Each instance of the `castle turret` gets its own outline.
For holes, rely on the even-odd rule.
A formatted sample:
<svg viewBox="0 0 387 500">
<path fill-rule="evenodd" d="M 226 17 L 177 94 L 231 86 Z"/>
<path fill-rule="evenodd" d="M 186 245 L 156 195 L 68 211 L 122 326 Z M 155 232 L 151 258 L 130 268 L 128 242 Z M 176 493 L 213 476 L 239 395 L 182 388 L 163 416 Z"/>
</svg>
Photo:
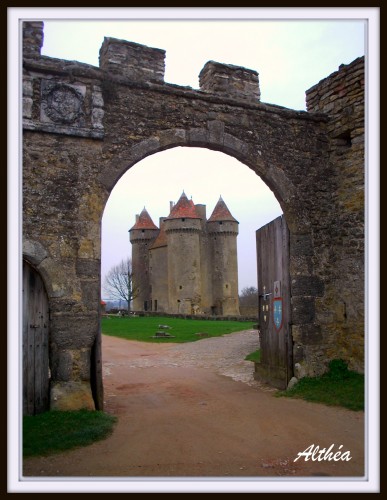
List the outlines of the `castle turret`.
<svg viewBox="0 0 387 500">
<path fill-rule="evenodd" d="M 149 271 L 151 291 L 152 310 L 156 312 L 169 312 L 168 291 L 168 254 L 167 239 L 165 231 L 164 217 L 160 217 L 159 221 L 160 231 L 157 237 L 149 248 Z"/>
<path fill-rule="evenodd" d="M 178 202 L 172 206 L 170 214 L 165 220 L 165 231 L 167 239 L 168 249 L 168 277 L 169 299 L 169 311 L 172 313 L 187 314 L 196 314 L 201 312 L 201 258 L 200 237 L 202 229 L 201 223 L 201 219 L 192 200 L 188 200 L 187 196 L 183 192 Z"/>
<path fill-rule="evenodd" d="M 141 213 L 136 216 L 136 221 L 133 227 L 129 230 L 130 236 L 130 241 L 132 245 L 132 258 L 133 288 L 135 296 L 133 302 L 133 310 L 138 311 L 146 311 L 152 309 L 150 281 L 149 276 L 149 248 L 155 240 L 159 233 L 159 228 L 153 222 L 145 207 Z"/>
<path fill-rule="evenodd" d="M 231 214 L 221 196 L 211 216 L 207 222 L 207 227 L 210 240 L 210 244 L 212 256 L 213 276 L 212 286 L 213 296 L 213 313 L 217 315 L 239 315 L 238 279 L 237 256 L 237 248 L 238 222 Z"/>
</svg>

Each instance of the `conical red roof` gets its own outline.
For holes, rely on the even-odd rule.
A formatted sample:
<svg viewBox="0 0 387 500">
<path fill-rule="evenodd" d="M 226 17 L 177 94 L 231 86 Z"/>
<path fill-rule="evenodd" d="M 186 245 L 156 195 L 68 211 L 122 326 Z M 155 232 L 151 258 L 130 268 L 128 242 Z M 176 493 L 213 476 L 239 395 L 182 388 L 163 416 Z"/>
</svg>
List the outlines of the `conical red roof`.
<svg viewBox="0 0 387 500">
<path fill-rule="evenodd" d="M 231 214 L 227 206 L 222 198 L 223 197 L 220 197 L 212 213 L 212 214 L 208 220 L 208 222 L 214 222 L 227 221 L 238 222 Z"/>
<path fill-rule="evenodd" d="M 198 219 L 202 218 L 198 214 L 195 206 L 192 200 L 189 201 L 183 190 L 183 192 L 181 196 L 177 203 L 173 206 L 169 215 L 166 219 L 189 218 L 193 218 Z"/>
<path fill-rule="evenodd" d="M 157 237 L 154 242 L 151 246 L 150 249 L 153 249 L 167 246 L 167 239 L 165 231 L 165 227 L 164 224 L 161 224 L 160 231 Z"/>
<path fill-rule="evenodd" d="M 145 208 L 144 206 L 144 208 L 140 214 L 138 219 L 135 224 L 130 230 L 141 229 L 146 229 L 157 230 L 158 228 L 153 222 L 149 214 Z"/>
</svg>

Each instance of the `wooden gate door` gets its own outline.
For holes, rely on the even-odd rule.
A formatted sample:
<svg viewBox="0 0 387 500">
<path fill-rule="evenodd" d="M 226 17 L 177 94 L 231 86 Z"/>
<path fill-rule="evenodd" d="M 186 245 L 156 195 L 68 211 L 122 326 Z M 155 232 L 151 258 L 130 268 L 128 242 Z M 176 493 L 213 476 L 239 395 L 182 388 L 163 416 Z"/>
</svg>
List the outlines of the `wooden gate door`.
<svg viewBox="0 0 387 500">
<path fill-rule="evenodd" d="M 23 261 L 23 415 L 32 415 L 49 410 L 49 365 L 48 334 L 49 316 L 48 299 L 42 279 L 36 270 L 25 261 Z"/>
<path fill-rule="evenodd" d="M 259 319 L 261 354 L 260 362 L 255 364 L 255 378 L 266 382 L 280 389 L 285 389 L 293 374 L 291 329 L 289 324 L 290 318 L 290 288 L 289 265 L 289 231 L 284 216 L 281 216 L 261 228 L 256 232 L 257 252 L 257 264 L 259 304 Z"/>
</svg>

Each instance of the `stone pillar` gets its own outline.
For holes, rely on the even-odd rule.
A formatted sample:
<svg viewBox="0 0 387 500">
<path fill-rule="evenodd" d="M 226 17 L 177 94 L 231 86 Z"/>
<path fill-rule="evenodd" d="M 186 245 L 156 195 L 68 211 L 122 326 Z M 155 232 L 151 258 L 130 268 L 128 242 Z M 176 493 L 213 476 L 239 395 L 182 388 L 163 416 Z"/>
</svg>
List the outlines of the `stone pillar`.
<svg viewBox="0 0 387 500">
<path fill-rule="evenodd" d="M 43 22 L 34 21 L 36 22 L 23 22 L 23 58 L 39 58 L 41 55 L 41 49 L 43 45 L 44 34 L 43 33 Z"/>
<path fill-rule="evenodd" d="M 258 74 L 256 71 L 237 66 L 218 63 L 219 62 L 209 61 L 205 65 L 199 75 L 200 89 L 206 92 L 228 95 L 235 98 L 253 100 L 260 100 L 260 91 Z"/>
</svg>

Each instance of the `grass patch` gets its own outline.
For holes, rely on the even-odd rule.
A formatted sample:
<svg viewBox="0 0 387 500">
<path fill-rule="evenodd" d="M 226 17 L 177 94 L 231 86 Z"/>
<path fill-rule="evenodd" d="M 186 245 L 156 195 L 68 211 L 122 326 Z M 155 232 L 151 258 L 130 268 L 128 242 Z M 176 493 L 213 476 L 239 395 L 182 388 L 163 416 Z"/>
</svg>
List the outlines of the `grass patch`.
<svg viewBox="0 0 387 500">
<path fill-rule="evenodd" d="M 196 341 L 208 337 L 213 337 L 253 328 L 253 322 L 209 320 L 191 319 L 164 317 L 152 317 L 106 317 L 102 318 L 102 333 L 106 335 L 118 337 L 129 340 L 133 340 L 149 342 L 160 342 L 164 343 L 169 342 L 180 343 Z M 159 330 L 159 325 L 169 325 L 171 328 L 165 331 L 171 334 L 174 338 L 169 338 L 157 339 L 152 338 Z"/>
<path fill-rule="evenodd" d="M 245 357 L 245 361 L 246 360 L 254 362 L 260 362 L 261 354 L 261 350 L 259 349 L 249 354 Z"/>
<path fill-rule="evenodd" d="M 106 438 L 112 431 L 117 418 L 109 414 L 99 411 L 80 410 L 78 411 L 50 411 L 33 416 L 23 416 L 23 457 L 49 455 L 62 452 L 66 450 L 89 445 L 96 441 Z"/>
<path fill-rule="evenodd" d="M 343 360 L 331 360 L 328 372 L 319 377 L 304 377 L 291 389 L 276 393 L 277 396 L 300 398 L 308 401 L 322 403 L 334 406 L 341 406 L 351 410 L 358 411 L 364 410 L 364 375 L 348 370 L 347 365 Z"/>
</svg>

